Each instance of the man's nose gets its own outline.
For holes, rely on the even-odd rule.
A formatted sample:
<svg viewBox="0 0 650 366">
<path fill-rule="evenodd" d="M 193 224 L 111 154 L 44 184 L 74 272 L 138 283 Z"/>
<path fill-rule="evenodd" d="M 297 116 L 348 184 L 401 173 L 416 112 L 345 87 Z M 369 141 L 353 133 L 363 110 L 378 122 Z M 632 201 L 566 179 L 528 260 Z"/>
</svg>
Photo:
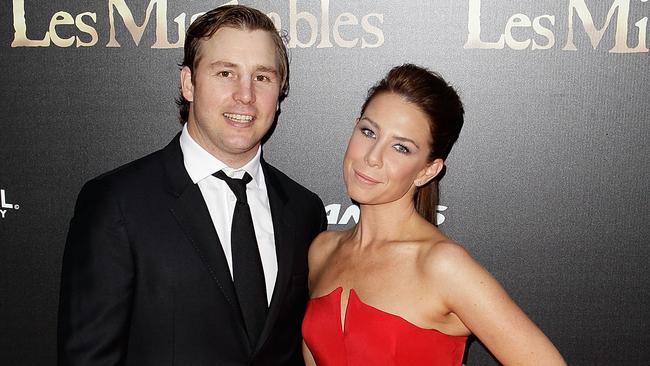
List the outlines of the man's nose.
<svg viewBox="0 0 650 366">
<path fill-rule="evenodd" d="M 243 78 L 239 80 L 239 81 L 234 92 L 233 96 L 235 100 L 244 104 L 250 104 L 255 102 L 255 95 L 253 83 L 251 78 Z"/>
</svg>

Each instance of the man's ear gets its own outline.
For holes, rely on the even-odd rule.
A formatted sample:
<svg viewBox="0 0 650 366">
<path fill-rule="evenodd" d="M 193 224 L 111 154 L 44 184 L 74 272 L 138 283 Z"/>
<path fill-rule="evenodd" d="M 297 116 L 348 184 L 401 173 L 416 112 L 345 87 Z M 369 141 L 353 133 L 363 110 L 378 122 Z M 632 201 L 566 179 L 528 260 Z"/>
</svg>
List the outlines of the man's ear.
<svg viewBox="0 0 650 366">
<path fill-rule="evenodd" d="M 419 172 L 415 179 L 414 184 L 418 187 L 422 186 L 426 184 L 434 178 L 440 173 L 444 166 L 444 160 L 439 158 L 429 164 Z"/>
<path fill-rule="evenodd" d="M 181 92 L 183 96 L 187 101 L 192 102 L 193 100 L 193 89 L 192 72 L 188 66 L 183 66 L 180 71 Z"/>
</svg>

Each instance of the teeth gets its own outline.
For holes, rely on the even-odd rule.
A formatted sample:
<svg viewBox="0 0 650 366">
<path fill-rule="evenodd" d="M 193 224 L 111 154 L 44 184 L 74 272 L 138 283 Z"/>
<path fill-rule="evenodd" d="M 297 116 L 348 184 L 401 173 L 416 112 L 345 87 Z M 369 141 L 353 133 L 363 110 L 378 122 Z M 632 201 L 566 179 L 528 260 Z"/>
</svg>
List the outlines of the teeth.
<svg viewBox="0 0 650 366">
<path fill-rule="evenodd" d="M 225 113 L 223 114 L 226 118 L 239 122 L 249 122 L 253 120 L 253 117 L 254 116 L 229 113 Z"/>
</svg>

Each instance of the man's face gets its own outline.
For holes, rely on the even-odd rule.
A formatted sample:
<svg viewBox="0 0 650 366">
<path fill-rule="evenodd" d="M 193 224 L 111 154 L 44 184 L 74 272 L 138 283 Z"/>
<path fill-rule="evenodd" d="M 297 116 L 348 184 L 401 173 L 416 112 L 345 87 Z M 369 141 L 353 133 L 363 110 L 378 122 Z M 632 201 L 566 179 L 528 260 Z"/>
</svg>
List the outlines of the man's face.
<svg viewBox="0 0 650 366">
<path fill-rule="evenodd" d="M 242 167 L 255 155 L 262 139 L 272 125 L 278 106 L 278 100 L 281 83 L 278 73 L 278 64 L 273 40 L 268 32 L 259 30 L 252 31 L 225 27 L 220 29 L 209 39 L 201 41 L 197 55 L 197 62 L 192 73 L 188 67 L 183 67 L 181 71 L 181 87 L 183 95 L 190 103 L 187 129 L 195 141 L 214 156 L 233 168 Z"/>
</svg>

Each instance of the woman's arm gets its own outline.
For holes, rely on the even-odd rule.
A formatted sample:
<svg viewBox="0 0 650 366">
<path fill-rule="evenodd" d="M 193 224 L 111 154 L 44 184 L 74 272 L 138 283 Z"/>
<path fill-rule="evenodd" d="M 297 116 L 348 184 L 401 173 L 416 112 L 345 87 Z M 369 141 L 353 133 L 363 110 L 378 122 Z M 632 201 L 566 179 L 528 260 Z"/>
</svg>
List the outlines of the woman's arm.
<svg viewBox="0 0 650 366">
<path fill-rule="evenodd" d="M 493 276 L 489 273 L 461 247 L 453 243 L 440 243 L 440 247 L 436 250 L 434 271 L 435 283 L 439 284 L 443 300 L 451 311 L 458 316 L 463 323 L 493 354 L 503 365 L 523 365 L 564 366 L 566 363 L 554 345 L 514 302 Z"/>
<path fill-rule="evenodd" d="M 302 350 L 303 356 L 305 363 L 306 366 L 317 366 L 317 365 L 310 351 L 306 345 L 304 341 L 303 340 L 302 346 Z"/>
</svg>

